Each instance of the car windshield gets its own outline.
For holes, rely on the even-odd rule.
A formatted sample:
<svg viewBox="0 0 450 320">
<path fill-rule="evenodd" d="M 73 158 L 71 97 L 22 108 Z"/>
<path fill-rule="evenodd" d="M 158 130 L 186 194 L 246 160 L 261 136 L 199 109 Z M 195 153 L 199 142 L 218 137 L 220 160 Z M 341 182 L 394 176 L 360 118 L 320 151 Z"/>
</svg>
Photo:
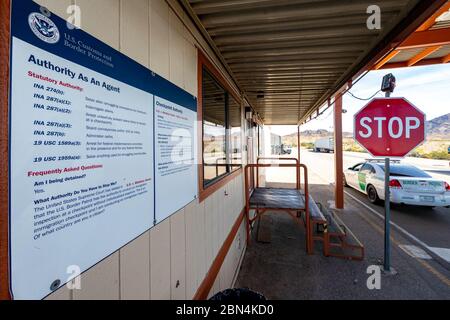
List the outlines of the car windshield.
<svg viewBox="0 0 450 320">
<path fill-rule="evenodd" d="M 413 166 L 401 165 L 395 164 L 391 164 L 390 169 L 390 176 L 409 177 L 427 178 L 431 178 L 431 176 L 422 170 L 417 168 Z M 384 172 L 384 164 L 379 164 L 382 169 Z"/>
</svg>

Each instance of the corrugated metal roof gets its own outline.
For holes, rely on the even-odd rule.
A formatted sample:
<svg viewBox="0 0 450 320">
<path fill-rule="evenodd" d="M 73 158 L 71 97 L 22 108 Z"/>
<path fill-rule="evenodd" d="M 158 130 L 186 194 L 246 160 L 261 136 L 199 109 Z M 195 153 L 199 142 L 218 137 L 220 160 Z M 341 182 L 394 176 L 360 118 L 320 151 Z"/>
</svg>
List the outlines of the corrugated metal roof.
<svg viewBox="0 0 450 320">
<path fill-rule="evenodd" d="M 441 58 L 446 56 L 450 54 L 450 45 L 445 45 L 447 46 L 442 46 L 441 49 L 438 50 L 434 53 L 430 54 L 427 58 L 432 59 Z"/>
<path fill-rule="evenodd" d="M 228 0 L 224 1 L 210 0 L 179 0 L 193 11 L 219 51 L 237 83 L 246 94 L 250 103 L 254 107 L 266 124 L 297 124 L 313 108 L 328 95 L 333 94 L 336 86 L 345 79 L 356 65 L 365 59 L 370 51 L 418 4 L 420 0 L 332 0 Z M 381 30 L 369 30 L 366 24 L 368 7 L 375 4 L 381 8 Z"/>
<path fill-rule="evenodd" d="M 423 51 L 423 48 L 415 48 L 413 49 L 401 50 L 396 56 L 389 60 L 389 63 L 403 62 L 408 61 L 412 58 L 418 54 Z"/>
</svg>

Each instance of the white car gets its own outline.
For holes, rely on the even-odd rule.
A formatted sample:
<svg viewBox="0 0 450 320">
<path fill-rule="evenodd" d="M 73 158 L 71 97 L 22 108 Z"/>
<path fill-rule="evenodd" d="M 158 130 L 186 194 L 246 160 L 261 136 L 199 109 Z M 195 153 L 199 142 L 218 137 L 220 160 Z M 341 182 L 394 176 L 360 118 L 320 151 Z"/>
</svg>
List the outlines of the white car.
<svg viewBox="0 0 450 320">
<path fill-rule="evenodd" d="M 390 165 L 390 191 L 392 203 L 433 207 L 450 207 L 450 186 L 447 182 L 433 178 L 425 172 L 411 165 L 406 165 L 395 162 Z M 383 162 L 379 161 L 367 161 L 356 165 L 344 171 L 344 181 L 345 185 L 353 188 L 367 195 L 370 202 L 377 203 L 384 199 L 384 159 Z"/>
</svg>

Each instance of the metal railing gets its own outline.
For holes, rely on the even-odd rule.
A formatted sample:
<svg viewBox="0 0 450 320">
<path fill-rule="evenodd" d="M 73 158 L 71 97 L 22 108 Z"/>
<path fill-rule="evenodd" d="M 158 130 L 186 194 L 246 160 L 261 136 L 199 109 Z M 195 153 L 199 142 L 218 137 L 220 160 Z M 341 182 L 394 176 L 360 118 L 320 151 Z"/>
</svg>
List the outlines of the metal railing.
<svg viewBox="0 0 450 320">
<path fill-rule="evenodd" d="M 261 160 L 264 161 L 264 160 L 279 161 L 293 161 L 298 165 L 300 164 L 299 159 L 295 158 L 279 157 L 258 157 L 257 160 L 257 164 L 259 164 Z M 297 167 L 296 174 L 296 181 L 297 189 L 301 189 L 300 178 L 300 172 L 299 167 Z M 259 187 L 259 169 L 257 166 L 256 171 L 256 186 Z"/>
<path fill-rule="evenodd" d="M 308 254 L 313 254 L 313 238 L 309 210 L 309 205 L 308 170 L 306 166 L 299 163 L 299 160 L 295 158 L 279 158 L 277 159 L 269 159 L 271 160 L 286 160 L 295 161 L 295 164 L 262 164 L 258 163 L 254 164 L 248 164 L 245 168 L 245 197 L 246 203 L 245 210 L 246 214 L 247 242 L 250 246 L 252 224 L 256 219 L 267 211 L 283 211 L 296 218 L 298 211 L 305 211 L 306 243 L 306 249 Z M 255 188 L 250 188 L 250 184 L 249 177 L 254 175 L 250 173 L 261 168 L 271 168 L 269 167 L 292 168 L 296 168 L 297 176 L 297 182 L 296 189 L 301 190 L 300 177 L 300 169 L 303 169 L 304 177 L 304 208 L 289 209 L 283 208 L 260 208 L 251 206 L 250 201 L 251 196 Z M 254 218 L 250 218 L 250 210 L 255 210 L 256 214 Z M 256 187 L 257 189 L 259 186 L 259 182 L 258 180 Z M 257 160 L 269 160 L 267 159 L 261 158 Z"/>
</svg>

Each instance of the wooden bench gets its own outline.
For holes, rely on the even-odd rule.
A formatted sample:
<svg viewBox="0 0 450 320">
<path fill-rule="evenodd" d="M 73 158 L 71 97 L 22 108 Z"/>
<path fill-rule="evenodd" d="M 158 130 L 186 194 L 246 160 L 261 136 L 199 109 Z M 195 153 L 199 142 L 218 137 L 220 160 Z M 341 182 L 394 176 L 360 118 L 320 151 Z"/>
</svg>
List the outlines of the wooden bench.
<svg viewBox="0 0 450 320">
<path fill-rule="evenodd" d="M 313 237 L 314 241 L 319 241 L 323 242 L 323 252 L 325 256 L 329 257 L 329 256 L 342 258 L 352 260 L 363 260 L 364 256 L 364 247 L 357 237 L 352 232 L 339 217 L 326 209 L 319 203 L 316 204 L 313 200 L 309 203 L 314 203 L 318 209 L 312 209 L 314 205 L 311 205 L 311 212 L 318 210 L 320 210 L 320 215 L 311 216 L 314 223 L 318 226 L 323 225 L 323 231 L 317 230 L 316 231 Z"/>
<path fill-rule="evenodd" d="M 313 198 L 309 196 L 309 210 L 313 228 L 314 229 L 315 227 L 316 233 L 322 233 L 326 232 L 328 226 L 328 222 L 322 211 L 320 202 L 319 204 L 315 202 Z"/>
</svg>

